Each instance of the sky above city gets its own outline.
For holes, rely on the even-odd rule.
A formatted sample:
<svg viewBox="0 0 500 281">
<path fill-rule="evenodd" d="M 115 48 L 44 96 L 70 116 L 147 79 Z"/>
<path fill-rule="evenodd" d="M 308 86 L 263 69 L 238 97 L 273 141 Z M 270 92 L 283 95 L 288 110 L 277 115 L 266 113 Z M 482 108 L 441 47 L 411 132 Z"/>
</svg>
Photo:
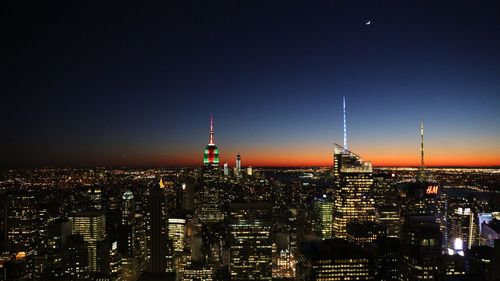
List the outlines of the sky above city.
<svg viewBox="0 0 500 281">
<path fill-rule="evenodd" d="M 332 164 L 333 143 L 343 143 L 342 96 L 346 96 L 349 149 L 375 165 L 419 165 L 420 120 L 424 120 L 426 166 L 483 166 L 500 165 L 500 1 L 481 1 L 160 1 L 154 3 L 119 1 L 5 1 L 0 5 L 2 43 L 0 47 L 1 137 L 0 167 L 75 166 L 165 166 L 201 165 L 209 134 L 209 115 L 213 113 L 215 137 L 221 160 L 233 166 L 236 153 L 241 153 L 243 166 L 327 166 Z"/>
</svg>

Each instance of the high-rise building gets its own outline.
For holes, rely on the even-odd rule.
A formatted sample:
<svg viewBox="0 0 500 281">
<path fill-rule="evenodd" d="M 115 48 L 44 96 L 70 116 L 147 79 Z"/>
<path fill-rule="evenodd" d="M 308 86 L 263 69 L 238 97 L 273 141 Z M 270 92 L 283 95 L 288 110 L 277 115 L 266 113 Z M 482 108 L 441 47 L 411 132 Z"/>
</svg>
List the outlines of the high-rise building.
<svg viewBox="0 0 500 281">
<path fill-rule="evenodd" d="M 136 255 L 137 252 L 135 243 L 136 239 L 135 212 L 135 207 L 134 196 L 130 190 L 126 190 L 122 195 L 121 210 L 121 225 L 119 226 L 118 239 L 118 251 L 121 257 L 121 267 L 122 275 L 126 280 L 133 279 L 136 275 L 138 265 Z M 107 254 L 109 253 L 111 259 L 117 256 L 116 255 L 113 250 L 104 252 Z"/>
<path fill-rule="evenodd" d="M 209 142 L 205 148 L 204 155 L 204 165 L 217 167 L 219 164 L 219 154 L 218 149 L 214 142 L 213 120 L 212 114 L 210 117 L 210 127 Z"/>
<path fill-rule="evenodd" d="M 317 198 L 314 202 L 315 224 L 313 227 L 320 235 L 322 239 L 330 239 L 332 238 L 333 204 L 326 196 L 323 198 Z"/>
<path fill-rule="evenodd" d="M 34 192 L 14 192 L 8 194 L 5 206 L 6 232 L 7 240 L 11 241 L 12 245 L 12 251 L 16 253 L 16 257 L 23 261 L 26 265 L 25 272 L 27 277 L 31 277 L 33 273 L 33 265 L 32 260 L 36 252 L 36 247 L 35 243 L 38 234 Z"/>
<path fill-rule="evenodd" d="M 272 209 L 272 204 L 268 202 L 255 202 L 253 203 L 232 203 L 230 207 L 231 211 L 231 221 L 229 226 L 230 238 L 230 268 L 231 280 L 272 280 L 272 243 L 270 213 Z"/>
<path fill-rule="evenodd" d="M 97 272 L 97 243 L 105 239 L 105 232 L 106 226 L 105 215 L 103 211 L 93 210 L 95 211 L 86 211 L 78 213 L 73 217 L 72 222 L 72 232 L 75 234 L 80 234 L 83 238 L 87 245 L 88 249 L 88 263 L 90 272 Z"/>
<path fill-rule="evenodd" d="M 239 176 L 241 173 L 241 155 L 238 153 L 236 157 L 235 171 L 237 172 L 237 176 Z"/>
<path fill-rule="evenodd" d="M 167 246 L 168 233 L 167 224 L 167 213 L 165 196 L 163 190 L 165 186 L 162 179 L 160 179 L 159 183 L 152 186 L 149 195 L 149 199 L 150 233 L 150 259 L 151 265 L 149 270 L 153 273 L 162 273 L 166 272 L 167 260 L 167 253 L 168 255 Z"/>
<path fill-rule="evenodd" d="M 175 252 L 182 253 L 184 250 L 184 238 L 186 220 L 182 218 L 169 218 L 168 221 L 168 238 L 172 241 L 174 250 Z"/>
<path fill-rule="evenodd" d="M 224 164 L 224 176 L 229 176 L 229 169 L 228 164 L 226 161 Z"/>
<path fill-rule="evenodd" d="M 457 244 L 460 240 L 463 244 L 461 249 L 469 249 L 476 244 L 477 228 L 474 211 L 469 204 L 467 204 L 466 200 L 458 199 L 450 199 L 448 202 L 447 227 L 447 244 L 449 252 L 454 251 L 454 246 L 458 246 Z"/>
<path fill-rule="evenodd" d="M 401 261 L 402 265 L 400 274 L 401 274 L 400 280 L 404 281 L 423 280 L 439 280 L 439 266 L 441 263 L 441 257 L 442 235 L 438 224 L 434 221 L 432 217 L 426 216 L 412 216 L 406 218 L 402 231 L 402 248 Z"/>
<path fill-rule="evenodd" d="M 267 221 L 253 220 L 239 220 L 230 224 L 231 245 L 230 252 L 230 262 L 231 280 L 272 280 L 272 250 L 271 227 L 271 223 Z"/>
<path fill-rule="evenodd" d="M 360 221 L 376 221 L 376 215 L 373 197 L 371 195 L 373 181 L 372 174 L 372 166 L 370 162 L 365 162 L 357 155 L 335 143 L 334 152 L 334 165 L 333 170 L 334 182 L 336 187 L 333 211 L 333 229 L 335 237 L 340 238 L 346 238 L 346 227 L 348 222 L 353 220 Z"/>
<path fill-rule="evenodd" d="M 355 244 L 346 241 L 342 239 L 329 239 L 327 240 L 319 240 L 302 243 L 300 246 L 297 270 L 296 280 L 302 281 L 321 280 L 375 280 L 375 262 L 373 257 L 367 252 Z"/>
</svg>

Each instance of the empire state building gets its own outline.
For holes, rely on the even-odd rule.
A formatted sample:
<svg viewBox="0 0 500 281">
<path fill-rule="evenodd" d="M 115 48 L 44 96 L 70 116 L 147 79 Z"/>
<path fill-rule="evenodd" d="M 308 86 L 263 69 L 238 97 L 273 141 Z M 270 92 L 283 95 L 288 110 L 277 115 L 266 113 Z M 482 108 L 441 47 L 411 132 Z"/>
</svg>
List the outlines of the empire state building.
<svg viewBox="0 0 500 281">
<path fill-rule="evenodd" d="M 214 142 L 213 123 L 213 119 L 211 114 L 210 119 L 210 127 L 209 142 L 205 148 L 204 153 L 204 165 L 217 167 L 219 164 L 219 160 L 218 149 Z"/>
</svg>

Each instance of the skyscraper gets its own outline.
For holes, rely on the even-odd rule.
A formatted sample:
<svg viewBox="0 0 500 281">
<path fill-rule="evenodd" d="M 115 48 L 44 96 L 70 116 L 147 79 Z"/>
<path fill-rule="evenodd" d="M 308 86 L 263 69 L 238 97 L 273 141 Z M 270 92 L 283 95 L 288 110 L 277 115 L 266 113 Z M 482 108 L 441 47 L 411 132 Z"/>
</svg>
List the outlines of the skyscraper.
<svg viewBox="0 0 500 281">
<path fill-rule="evenodd" d="M 342 239 L 329 239 L 327 240 L 319 240 L 302 243 L 300 247 L 299 257 L 297 267 L 297 275 L 296 280 L 304 281 L 315 280 L 375 280 L 375 262 L 373 256 L 355 244 L 346 241 Z"/>
<path fill-rule="evenodd" d="M 214 142 L 213 120 L 212 114 L 210 117 L 210 127 L 209 142 L 205 148 L 204 155 L 204 165 L 217 167 L 219 164 L 219 160 L 218 149 Z"/>
<path fill-rule="evenodd" d="M 29 278 L 33 272 L 32 260 L 36 252 L 35 243 L 37 235 L 37 231 L 35 201 L 35 197 L 33 192 L 15 192 L 8 194 L 5 206 L 6 228 L 7 239 L 12 242 L 12 249 L 16 254 L 16 258 L 19 257 L 26 262 L 26 273 Z"/>
<path fill-rule="evenodd" d="M 272 209 L 272 203 L 266 202 L 255 202 L 251 203 L 231 203 L 230 208 L 231 215 L 229 228 L 230 234 L 230 268 L 231 280 L 272 280 L 272 271 L 271 267 L 272 261 L 272 243 L 271 230 L 272 224 L 269 219 Z"/>
<path fill-rule="evenodd" d="M 167 215 L 165 197 L 163 190 L 165 187 L 161 178 L 159 183 L 152 186 L 150 192 L 149 204 L 150 226 L 150 252 L 151 272 L 156 273 L 163 273 L 166 271 L 167 241 L 168 237 L 167 222 Z"/>
<path fill-rule="evenodd" d="M 333 212 L 333 228 L 335 237 L 340 238 L 346 238 L 346 227 L 348 222 L 353 220 L 360 221 L 376 221 L 376 215 L 374 201 L 371 192 L 373 182 L 372 173 L 372 166 L 370 162 L 365 162 L 357 155 L 335 143 L 334 152 L 334 166 L 333 170 L 334 182 L 336 187 Z"/>
<path fill-rule="evenodd" d="M 315 225 L 316 231 L 320 234 L 322 239 L 332 239 L 332 212 L 333 204 L 330 199 L 324 198 L 319 198 L 315 200 L 314 205 L 315 221 L 316 221 Z"/>
<path fill-rule="evenodd" d="M 96 211 L 91 211 L 81 212 L 77 214 L 73 217 L 72 226 L 72 231 L 73 233 L 82 235 L 84 240 L 87 244 L 88 248 L 88 257 L 89 261 L 88 263 L 90 272 L 97 272 L 97 243 L 105 239 L 105 228 L 106 230 L 105 215 L 103 211 L 94 210 Z"/>
</svg>

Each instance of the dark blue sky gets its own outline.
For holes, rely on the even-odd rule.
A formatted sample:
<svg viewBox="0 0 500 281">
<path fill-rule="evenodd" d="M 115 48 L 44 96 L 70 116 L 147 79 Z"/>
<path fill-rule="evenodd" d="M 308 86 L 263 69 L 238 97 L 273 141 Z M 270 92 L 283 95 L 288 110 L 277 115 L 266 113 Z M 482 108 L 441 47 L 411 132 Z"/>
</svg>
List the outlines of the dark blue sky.
<svg viewBox="0 0 500 281">
<path fill-rule="evenodd" d="M 418 163 L 418 128 L 420 119 L 424 118 L 429 161 L 433 165 L 459 164 L 486 165 L 500 164 L 500 3 L 496 1 L 295 1 L 165 1 L 158 3 L 86 1 L 82 2 L 58 1 L 48 3 L 8 1 L 1 6 L 1 73 L 2 112 L 1 165 L 7 167 L 53 165 L 171 165 L 201 163 L 203 148 L 208 140 L 208 116 L 213 112 L 215 123 L 215 139 L 220 149 L 222 161 L 231 161 L 238 150 L 248 163 L 255 165 L 329 164 L 331 156 L 331 143 L 342 142 L 341 119 L 341 96 L 347 96 L 350 147 L 378 165 Z"/>
</svg>

